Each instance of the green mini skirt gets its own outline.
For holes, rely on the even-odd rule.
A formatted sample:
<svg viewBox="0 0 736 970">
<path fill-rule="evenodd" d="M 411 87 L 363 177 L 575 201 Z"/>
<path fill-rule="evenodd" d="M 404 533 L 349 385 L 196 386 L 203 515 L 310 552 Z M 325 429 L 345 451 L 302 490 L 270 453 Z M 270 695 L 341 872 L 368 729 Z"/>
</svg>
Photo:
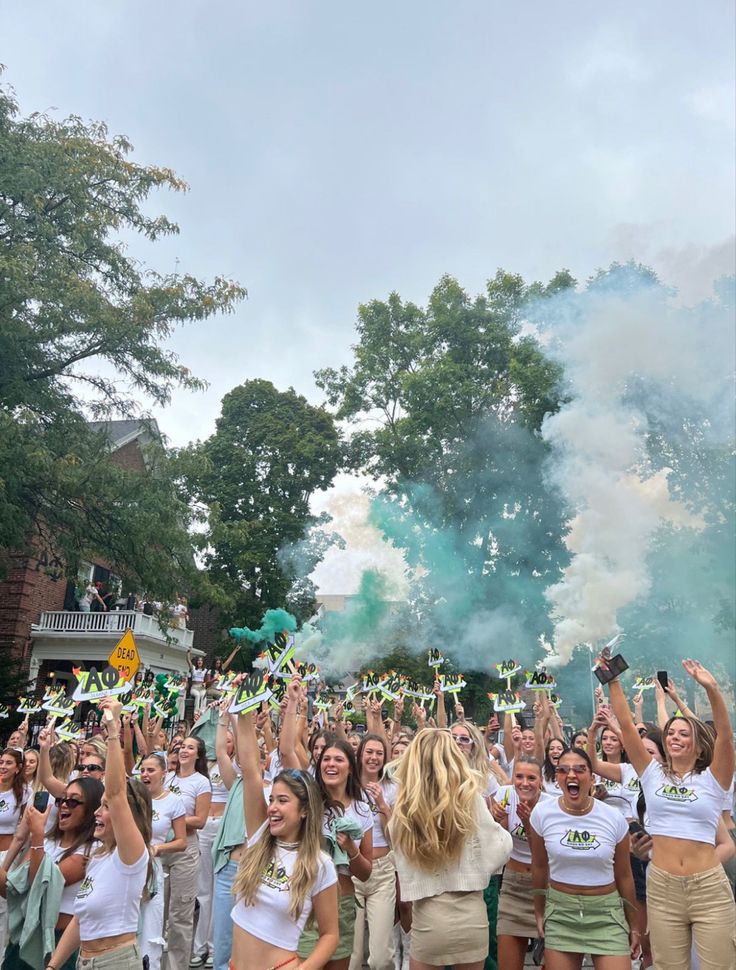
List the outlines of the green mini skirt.
<svg viewBox="0 0 736 970">
<path fill-rule="evenodd" d="M 352 955 L 355 923 L 355 914 L 356 900 L 353 894 L 339 896 L 338 910 L 339 926 L 339 940 L 337 948 L 330 958 L 332 960 L 343 959 Z M 319 939 L 319 933 L 314 919 L 310 918 L 300 938 L 297 949 L 298 957 L 305 958 L 311 954 Z"/>
<path fill-rule="evenodd" d="M 544 919 L 544 933 L 545 948 L 561 952 L 586 953 L 592 956 L 625 956 L 630 952 L 628 923 L 625 916 L 623 902 L 618 892 L 595 896 L 566 894 L 549 887 L 547 894 Z"/>
</svg>

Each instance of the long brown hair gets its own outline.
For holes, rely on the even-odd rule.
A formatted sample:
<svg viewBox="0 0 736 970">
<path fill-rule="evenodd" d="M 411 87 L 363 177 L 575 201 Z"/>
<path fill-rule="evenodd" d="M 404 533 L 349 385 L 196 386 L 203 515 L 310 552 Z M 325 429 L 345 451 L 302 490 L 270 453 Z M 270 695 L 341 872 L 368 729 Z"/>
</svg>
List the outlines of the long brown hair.
<svg viewBox="0 0 736 970">
<path fill-rule="evenodd" d="M 678 720 L 686 722 L 690 727 L 697 759 L 691 772 L 699 774 L 706 770 L 712 762 L 714 753 L 714 734 L 707 724 L 695 717 L 676 714 L 667 721 L 662 731 L 662 735 L 665 763 L 665 772 L 668 776 L 677 777 L 667 746 L 666 741 L 669 730 L 673 723 Z"/>
<path fill-rule="evenodd" d="M 24 763 L 22 750 L 14 748 L 6 748 L 0 753 L 0 757 L 5 756 L 9 756 L 13 758 L 18 769 L 13 779 L 11 789 L 14 795 L 16 801 L 16 805 L 20 808 L 23 798 L 25 784 L 23 774 Z"/>
<path fill-rule="evenodd" d="M 301 914 L 306 899 L 317 877 L 322 841 L 322 797 L 314 781 L 308 773 L 297 769 L 286 769 L 278 774 L 272 785 L 284 784 L 298 800 L 303 813 L 298 839 L 297 857 L 290 881 L 290 914 L 296 921 Z M 267 822 L 260 838 L 244 852 L 233 885 L 233 893 L 248 906 L 254 905 L 264 871 L 277 857 L 277 838 L 270 833 Z"/>
</svg>

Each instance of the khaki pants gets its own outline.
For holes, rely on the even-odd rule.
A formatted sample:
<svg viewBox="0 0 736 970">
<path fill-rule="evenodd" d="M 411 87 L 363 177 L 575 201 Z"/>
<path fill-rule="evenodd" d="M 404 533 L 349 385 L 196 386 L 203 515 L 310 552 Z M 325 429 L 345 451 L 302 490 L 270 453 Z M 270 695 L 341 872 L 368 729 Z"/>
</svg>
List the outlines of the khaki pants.
<svg viewBox="0 0 736 970">
<path fill-rule="evenodd" d="M 199 847 L 197 834 L 187 835 L 187 848 L 182 852 L 173 853 L 164 857 L 162 861 L 169 878 L 165 879 L 166 891 L 166 901 L 168 916 L 166 933 L 167 949 L 162 961 L 163 970 L 188 970 L 191 953 L 194 928 L 194 910 L 199 859 Z"/>
<path fill-rule="evenodd" d="M 722 866 L 687 876 L 672 875 L 649 864 L 647 879 L 647 900 L 649 929 L 654 960 L 658 970 L 690 970 L 691 945 L 693 937 L 701 970 L 732 970 L 736 965 L 736 908 L 729 884 Z"/>
<path fill-rule="evenodd" d="M 356 914 L 353 949 L 349 970 L 361 970 L 363 962 L 365 927 L 367 921 L 369 933 L 369 952 L 368 965 L 371 970 L 394 970 L 394 952 L 393 927 L 396 896 L 396 875 L 391 852 L 385 856 L 373 861 L 372 874 L 366 882 L 354 879 L 356 902 Z"/>
</svg>

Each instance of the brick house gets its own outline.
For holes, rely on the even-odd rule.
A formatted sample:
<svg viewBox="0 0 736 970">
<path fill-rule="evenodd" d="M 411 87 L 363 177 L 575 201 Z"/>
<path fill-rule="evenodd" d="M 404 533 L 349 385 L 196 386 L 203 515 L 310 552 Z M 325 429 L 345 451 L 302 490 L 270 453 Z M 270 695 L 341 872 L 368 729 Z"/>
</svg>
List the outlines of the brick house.
<svg viewBox="0 0 736 970">
<path fill-rule="evenodd" d="M 6 577 L 0 584 L 0 657 L 26 671 L 34 688 L 52 682 L 61 684 L 72 680 L 71 666 L 104 663 L 126 628 L 133 629 L 142 664 L 157 672 L 186 670 L 186 650 L 194 648 L 193 630 L 170 629 L 166 636 L 154 617 L 126 609 L 85 613 L 78 611 L 71 584 L 64 575 L 64 564 L 58 560 L 49 561 L 47 552 L 33 556 L 11 556 Z M 120 420 L 107 422 L 92 422 L 90 427 L 108 435 L 111 460 L 125 468 L 146 473 L 146 447 L 160 434 L 155 421 Z M 117 579 L 106 562 L 82 562 L 77 585 L 100 582 L 114 585 Z"/>
</svg>

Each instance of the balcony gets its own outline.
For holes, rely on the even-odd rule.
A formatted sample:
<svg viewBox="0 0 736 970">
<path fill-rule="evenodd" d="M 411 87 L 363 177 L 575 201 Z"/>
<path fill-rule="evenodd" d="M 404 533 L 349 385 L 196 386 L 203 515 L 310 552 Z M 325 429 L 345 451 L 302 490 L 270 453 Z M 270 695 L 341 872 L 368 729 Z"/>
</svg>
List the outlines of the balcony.
<svg viewBox="0 0 736 970">
<path fill-rule="evenodd" d="M 135 637 L 141 637 L 176 645 L 185 651 L 193 648 L 193 631 L 169 626 L 165 633 L 161 628 L 157 618 L 135 611 L 90 612 L 46 611 L 41 613 L 39 623 L 33 626 L 33 632 L 47 636 L 57 634 L 61 636 L 92 634 L 98 639 L 103 637 L 112 639 L 121 637 L 127 629 L 131 629 Z"/>
</svg>

